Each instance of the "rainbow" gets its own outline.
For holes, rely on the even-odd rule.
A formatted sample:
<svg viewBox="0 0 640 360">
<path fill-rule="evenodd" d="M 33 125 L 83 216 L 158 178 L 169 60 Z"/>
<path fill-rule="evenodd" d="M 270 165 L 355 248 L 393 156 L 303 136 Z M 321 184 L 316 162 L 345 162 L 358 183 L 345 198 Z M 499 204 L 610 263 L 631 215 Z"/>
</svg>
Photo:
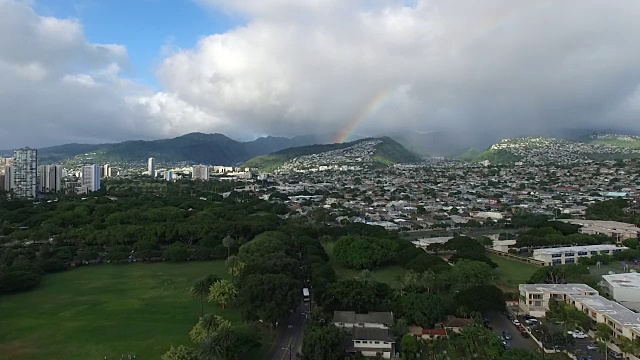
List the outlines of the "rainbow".
<svg viewBox="0 0 640 360">
<path fill-rule="evenodd" d="M 358 126 L 372 114 L 378 111 L 386 102 L 390 97 L 391 92 L 387 90 L 383 90 L 378 93 L 356 114 L 338 134 L 333 141 L 335 143 L 343 143 L 350 137 Z"/>
</svg>

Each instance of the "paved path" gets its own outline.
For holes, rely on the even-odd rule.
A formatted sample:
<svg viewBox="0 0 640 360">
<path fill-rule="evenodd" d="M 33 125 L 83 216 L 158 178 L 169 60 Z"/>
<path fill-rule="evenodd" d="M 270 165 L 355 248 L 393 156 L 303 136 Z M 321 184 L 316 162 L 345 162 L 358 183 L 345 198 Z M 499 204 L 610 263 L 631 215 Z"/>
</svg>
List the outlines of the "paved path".
<svg viewBox="0 0 640 360">
<path fill-rule="evenodd" d="M 498 336 L 502 336 L 502 331 L 508 331 L 512 337 L 508 342 L 511 348 L 520 348 L 532 351 L 540 351 L 538 346 L 531 338 L 523 338 L 517 328 L 504 314 L 497 312 L 491 312 L 486 315 L 490 325 Z"/>
</svg>

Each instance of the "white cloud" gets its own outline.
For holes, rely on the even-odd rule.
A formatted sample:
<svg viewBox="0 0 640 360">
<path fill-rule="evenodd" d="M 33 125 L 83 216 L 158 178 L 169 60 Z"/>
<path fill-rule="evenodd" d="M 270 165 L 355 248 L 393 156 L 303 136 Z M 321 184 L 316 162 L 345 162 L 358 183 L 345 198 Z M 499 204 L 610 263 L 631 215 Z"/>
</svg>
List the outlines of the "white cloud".
<svg viewBox="0 0 640 360">
<path fill-rule="evenodd" d="M 459 128 L 511 135 L 569 127 L 598 127 L 635 126 L 639 113 L 637 90 L 640 83 L 640 47 L 636 46 L 640 25 L 640 1 L 617 2 L 615 6 L 602 0 L 516 2 L 509 0 L 259 0 L 197 0 L 208 8 L 222 9 L 245 20 L 244 25 L 223 33 L 203 37 L 193 49 L 180 49 L 169 43 L 156 75 L 162 88 L 159 92 L 120 75 L 129 66 L 127 48 L 117 44 L 93 44 L 86 40 L 80 21 L 39 16 L 28 3 L 0 0 L 0 129 L 0 141 L 12 146 L 70 141 L 101 141 L 178 135 L 191 131 L 221 132 L 237 136 L 252 134 L 289 135 L 336 131 L 361 118 L 365 118 L 356 132 L 374 134 L 386 130 L 431 131 L 444 128 Z"/>
</svg>

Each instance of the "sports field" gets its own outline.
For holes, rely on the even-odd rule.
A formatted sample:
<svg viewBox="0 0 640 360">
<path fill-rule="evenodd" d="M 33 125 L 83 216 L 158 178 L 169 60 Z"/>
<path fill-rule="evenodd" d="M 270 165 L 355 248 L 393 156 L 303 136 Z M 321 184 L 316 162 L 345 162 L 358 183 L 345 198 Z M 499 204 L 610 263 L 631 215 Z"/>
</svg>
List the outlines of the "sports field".
<svg viewBox="0 0 640 360">
<path fill-rule="evenodd" d="M 50 359 L 80 360 L 93 359 L 120 359 L 121 355 L 136 355 L 136 359 L 157 359 L 173 345 L 189 344 L 188 333 L 200 315 L 200 302 L 187 292 L 194 279 L 210 273 L 228 277 L 223 261 L 205 262 L 110 265 L 100 265 L 84 267 L 70 271 L 45 276 L 44 282 L 39 288 L 29 292 L 0 297 L 0 359 L 27 359 L 31 360 Z M 239 313 L 232 307 L 224 310 L 212 304 L 205 303 L 205 312 L 216 313 L 237 324 L 241 323 Z M 258 353 L 248 354 L 247 358 L 260 358 Z M 270 344 L 264 345 L 261 353 L 266 352 Z"/>
</svg>

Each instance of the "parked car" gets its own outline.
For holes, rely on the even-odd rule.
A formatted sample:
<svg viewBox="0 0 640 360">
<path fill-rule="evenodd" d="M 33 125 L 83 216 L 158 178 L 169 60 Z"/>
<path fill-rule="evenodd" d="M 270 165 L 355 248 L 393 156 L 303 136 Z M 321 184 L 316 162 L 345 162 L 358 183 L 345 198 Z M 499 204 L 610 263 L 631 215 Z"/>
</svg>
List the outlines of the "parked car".
<svg viewBox="0 0 640 360">
<path fill-rule="evenodd" d="M 534 319 L 536 318 L 530 315 L 525 315 L 522 317 L 526 320 Z"/>
<path fill-rule="evenodd" d="M 520 333 L 523 338 L 528 338 L 530 337 L 529 333 L 525 331 L 521 331 Z"/>
<path fill-rule="evenodd" d="M 509 349 L 510 347 L 509 343 L 505 341 L 501 342 L 503 343 L 503 347 L 506 349 Z"/>
<path fill-rule="evenodd" d="M 588 350 L 592 351 L 597 350 L 597 346 L 594 344 L 588 344 L 587 347 Z"/>
<path fill-rule="evenodd" d="M 615 359 L 622 359 L 622 354 L 613 350 L 608 351 L 609 357 L 611 357 Z"/>
<path fill-rule="evenodd" d="M 533 325 L 538 323 L 538 320 L 534 318 L 529 318 L 531 319 L 525 319 L 525 323 L 528 325 Z"/>
<path fill-rule="evenodd" d="M 574 330 L 576 331 L 567 331 L 568 335 L 572 335 L 574 338 L 583 339 L 588 338 L 588 335 L 583 332 L 579 330 Z"/>
<path fill-rule="evenodd" d="M 503 331 L 502 334 L 503 339 L 506 340 L 511 340 L 512 338 L 511 334 L 507 331 Z"/>
<path fill-rule="evenodd" d="M 514 319 L 513 318 L 512 323 L 517 326 L 520 325 L 522 324 L 518 321 L 520 320 Z"/>
</svg>

